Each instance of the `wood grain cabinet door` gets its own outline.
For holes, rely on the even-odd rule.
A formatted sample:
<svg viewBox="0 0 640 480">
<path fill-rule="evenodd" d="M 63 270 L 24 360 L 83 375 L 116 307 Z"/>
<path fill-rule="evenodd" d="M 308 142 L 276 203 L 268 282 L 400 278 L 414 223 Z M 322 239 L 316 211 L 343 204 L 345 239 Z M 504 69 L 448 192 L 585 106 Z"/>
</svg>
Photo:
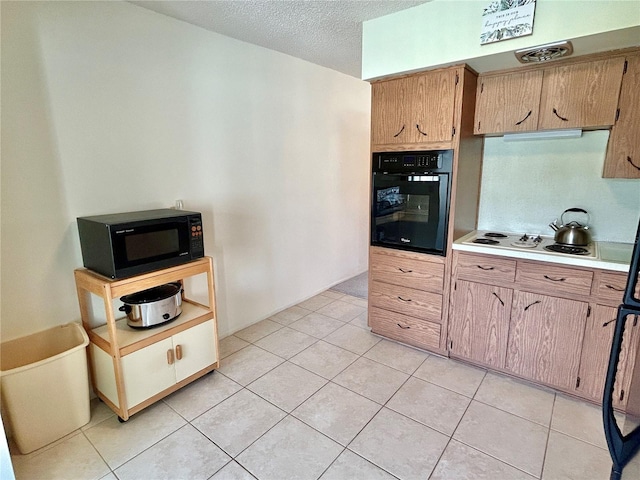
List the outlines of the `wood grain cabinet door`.
<svg viewBox="0 0 640 480">
<path fill-rule="evenodd" d="M 581 350 L 588 307 L 587 303 L 518 291 L 514 295 L 506 359 L 506 368 L 517 375 L 532 379 L 548 385 L 564 389 L 576 389 Z"/>
<path fill-rule="evenodd" d="M 577 389 L 580 393 L 598 401 L 602 401 L 612 340 L 616 324 L 617 308 L 600 305 L 596 305 L 587 320 L 579 372 L 580 383 Z M 640 337 L 640 327 L 637 320 L 630 316 L 626 321 L 614 390 L 613 404 L 623 409 L 626 405 Z"/>
<path fill-rule="evenodd" d="M 430 72 L 410 78 L 412 85 L 411 103 L 407 106 L 410 122 L 408 140 L 413 143 L 450 141 L 453 135 L 454 107 L 455 103 L 456 73 L 455 69 L 450 69 Z"/>
<path fill-rule="evenodd" d="M 618 57 L 597 61 L 580 63 L 559 67 L 546 69 L 544 72 L 538 128 L 539 130 L 573 128 L 590 128 L 612 126 L 615 122 L 616 113 L 619 97 L 624 65 L 624 57 Z"/>
<path fill-rule="evenodd" d="M 478 82 L 474 129 L 474 134 L 486 134 L 527 131 L 533 131 L 537 129 L 543 74 L 542 69 L 520 73 L 483 77 L 479 77 Z"/>
<path fill-rule="evenodd" d="M 619 115 L 611 131 L 603 173 L 604 178 L 631 178 L 640 179 L 640 127 L 640 54 L 627 57 L 626 71 L 623 76 L 619 102 Z"/>
<path fill-rule="evenodd" d="M 449 321 L 449 345 L 451 354 L 498 368 L 504 368 L 513 290 L 494 286 L 458 280 L 455 285 L 452 297 L 452 311 Z"/>
<path fill-rule="evenodd" d="M 372 144 L 387 144 L 408 143 L 410 126 L 407 117 L 407 107 L 410 103 L 412 84 L 411 78 L 402 78 L 372 84 L 372 123 L 371 128 Z"/>
</svg>

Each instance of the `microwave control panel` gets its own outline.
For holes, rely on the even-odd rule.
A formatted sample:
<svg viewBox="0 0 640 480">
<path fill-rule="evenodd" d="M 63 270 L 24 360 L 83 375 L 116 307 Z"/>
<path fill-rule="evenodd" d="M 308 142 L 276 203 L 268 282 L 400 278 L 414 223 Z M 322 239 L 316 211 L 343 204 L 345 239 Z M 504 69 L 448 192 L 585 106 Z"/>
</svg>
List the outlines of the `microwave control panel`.
<svg viewBox="0 0 640 480">
<path fill-rule="evenodd" d="M 201 217 L 199 216 L 189 216 L 190 234 L 190 240 L 192 248 L 192 252 L 197 253 L 204 251 L 203 234 Z"/>
</svg>

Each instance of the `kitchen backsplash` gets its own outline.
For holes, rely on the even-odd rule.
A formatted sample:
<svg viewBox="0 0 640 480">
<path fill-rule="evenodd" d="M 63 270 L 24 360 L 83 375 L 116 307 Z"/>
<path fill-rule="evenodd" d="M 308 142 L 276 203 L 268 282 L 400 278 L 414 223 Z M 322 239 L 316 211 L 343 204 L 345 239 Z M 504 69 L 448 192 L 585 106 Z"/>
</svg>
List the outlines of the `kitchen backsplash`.
<svg viewBox="0 0 640 480">
<path fill-rule="evenodd" d="M 485 142 L 478 225 L 478 229 L 553 235 L 548 224 L 560 216 L 565 209 L 572 207 L 581 207 L 590 213 L 593 239 L 602 241 L 633 242 L 640 214 L 640 181 L 603 179 L 601 175 L 609 132 L 605 131 L 583 132 L 583 137 L 572 139 L 534 140 L 505 142 L 502 137 L 485 138 Z"/>
</svg>

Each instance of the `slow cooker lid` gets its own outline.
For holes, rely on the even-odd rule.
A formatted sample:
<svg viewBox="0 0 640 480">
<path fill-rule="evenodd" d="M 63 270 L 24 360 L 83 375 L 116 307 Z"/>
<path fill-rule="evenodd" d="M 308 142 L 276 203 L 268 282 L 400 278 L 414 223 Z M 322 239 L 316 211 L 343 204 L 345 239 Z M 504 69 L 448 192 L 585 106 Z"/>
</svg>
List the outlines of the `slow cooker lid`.
<svg viewBox="0 0 640 480">
<path fill-rule="evenodd" d="M 181 284 L 176 282 L 162 285 L 121 297 L 120 301 L 127 304 L 141 304 L 150 303 L 166 299 L 175 295 L 181 291 Z"/>
</svg>

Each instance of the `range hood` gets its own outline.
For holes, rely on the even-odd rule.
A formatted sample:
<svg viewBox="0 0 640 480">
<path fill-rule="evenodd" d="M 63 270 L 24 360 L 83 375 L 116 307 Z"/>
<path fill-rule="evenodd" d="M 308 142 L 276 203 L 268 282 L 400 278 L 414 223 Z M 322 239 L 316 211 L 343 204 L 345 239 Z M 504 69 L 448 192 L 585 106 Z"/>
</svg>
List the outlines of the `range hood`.
<svg viewBox="0 0 640 480">
<path fill-rule="evenodd" d="M 582 129 L 565 129 L 563 130 L 555 130 L 537 131 L 517 133 L 508 133 L 504 134 L 503 139 L 506 142 L 529 140 L 551 139 L 568 138 L 578 138 L 582 136 Z"/>
</svg>

